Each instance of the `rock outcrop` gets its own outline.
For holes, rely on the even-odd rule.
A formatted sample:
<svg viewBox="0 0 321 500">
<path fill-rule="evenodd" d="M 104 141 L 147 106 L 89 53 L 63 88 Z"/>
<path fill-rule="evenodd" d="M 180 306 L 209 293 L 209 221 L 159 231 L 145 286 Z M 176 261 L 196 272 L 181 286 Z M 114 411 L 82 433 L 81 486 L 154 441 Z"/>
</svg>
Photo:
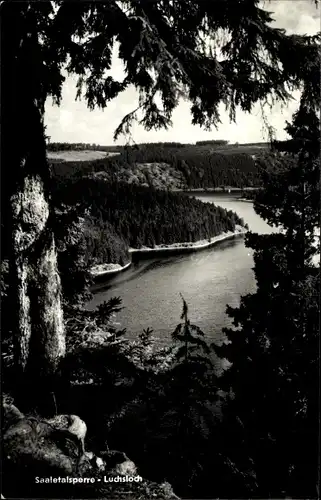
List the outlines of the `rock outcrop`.
<svg viewBox="0 0 321 500">
<path fill-rule="evenodd" d="M 140 477 L 136 466 L 124 453 L 114 450 L 101 451 L 98 456 L 89 451 L 85 451 L 86 424 L 77 415 L 59 415 L 47 420 L 32 416 L 24 415 L 11 403 L 4 403 L 2 411 L 3 445 L 3 493 L 6 498 L 19 497 L 25 497 L 27 491 L 30 498 L 103 498 L 110 500 L 124 498 L 161 498 L 169 500 L 178 498 L 167 483 L 161 485 L 144 479 Z"/>
</svg>

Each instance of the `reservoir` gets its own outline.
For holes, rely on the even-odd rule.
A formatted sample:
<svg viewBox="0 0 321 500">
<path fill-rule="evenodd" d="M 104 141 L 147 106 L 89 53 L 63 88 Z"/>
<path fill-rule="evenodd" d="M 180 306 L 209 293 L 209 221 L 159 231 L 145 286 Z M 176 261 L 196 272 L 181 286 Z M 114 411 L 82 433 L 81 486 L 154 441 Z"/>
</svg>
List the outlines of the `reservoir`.
<svg viewBox="0 0 321 500">
<path fill-rule="evenodd" d="M 240 296 L 254 292 L 256 287 L 253 266 L 252 250 L 245 247 L 243 237 L 224 241 L 211 248 L 190 254 L 172 255 L 159 257 L 155 255 L 151 258 L 145 258 L 135 263 L 126 271 L 108 278 L 95 293 L 88 306 L 91 310 L 104 301 L 116 296 L 121 297 L 124 309 L 117 315 L 120 329 L 127 328 L 126 337 L 134 340 L 147 327 L 153 329 L 158 345 L 168 345 L 171 333 L 179 322 L 182 309 L 181 293 L 188 304 L 190 321 L 201 328 L 209 340 L 219 343 L 223 340 L 222 327 L 231 326 L 231 320 L 226 314 L 226 305 L 239 306 Z M 275 231 L 256 214 L 251 202 L 240 201 L 235 194 L 200 193 L 192 194 L 198 199 L 204 202 L 210 202 L 237 213 L 249 226 L 250 230 L 261 234 Z"/>
</svg>

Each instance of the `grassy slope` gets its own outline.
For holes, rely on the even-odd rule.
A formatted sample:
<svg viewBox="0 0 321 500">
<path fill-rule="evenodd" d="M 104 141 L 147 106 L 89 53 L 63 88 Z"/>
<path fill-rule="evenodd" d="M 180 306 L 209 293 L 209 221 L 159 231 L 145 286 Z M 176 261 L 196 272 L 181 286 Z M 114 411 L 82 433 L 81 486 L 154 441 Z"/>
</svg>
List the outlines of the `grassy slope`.
<svg viewBox="0 0 321 500">
<path fill-rule="evenodd" d="M 48 151 L 48 159 L 52 162 L 66 162 L 83 161 L 87 161 L 103 159 L 107 157 L 115 156 L 119 154 L 115 152 L 109 152 L 90 150 L 76 151 L 78 150 L 72 150 L 68 151 Z"/>
</svg>

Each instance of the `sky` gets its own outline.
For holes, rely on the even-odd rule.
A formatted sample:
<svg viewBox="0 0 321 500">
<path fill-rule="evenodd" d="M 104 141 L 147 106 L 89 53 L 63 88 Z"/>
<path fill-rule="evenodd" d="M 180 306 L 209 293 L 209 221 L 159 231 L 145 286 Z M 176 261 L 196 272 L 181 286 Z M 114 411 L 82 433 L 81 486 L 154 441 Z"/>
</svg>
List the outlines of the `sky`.
<svg viewBox="0 0 321 500">
<path fill-rule="evenodd" d="M 115 144 L 113 137 L 114 132 L 124 116 L 136 107 L 138 100 L 138 94 L 135 88 L 129 88 L 108 104 L 107 109 L 90 111 L 87 107 L 85 102 L 75 101 L 76 91 L 76 79 L 68 76 L 63 87 L 62 101 L 60 107 L 53 105 L 50 97 L 46 103 L 45 116 L 46 134 L 50 136 L 51 142 L 92 143 L 103 145 L 124 144 L 127 138 L 121 136 Z M 145 131 L 143 127 L 137 124 L 132 127 L 132 136 L 135 143 L 150 142 L 171 142 L 194 143 L 201 140 L 216 139 L 224 139 L 232 143 L 260 142 L 267 140 L 267 132 L 263 122 L 259 106 L 253 108 L 251 114 L 237 110 L 236 123 L 230 123 L 223 105 L 220 110 L 222 124 L 208 132 L 191 124 L 190 103 L 181 100 L 172 117 L 173 126 L 169 130 Z M 272 13 L 275 20 L 273 26 L 285 29 L 288 33 L 307 34 L 314 34 L 320 31 L 320 16 L 321 4 L 317 10 L 312 0 L 262 0 L 261 5 Z M 293 100 L 283 109 L 278 103 L 271 110 L 265 109 L 269 124 L 275 128 L 277 139 L 282 140 L 287 136 L 284 130 L 285 122 L 290 120 L 298 105 L 299 94 L 295 93 Z M 122 79 L 124 75 L 122 62 L 118 59 L 115 49 L 111 73 L 116 79 Z"/>
</svg>

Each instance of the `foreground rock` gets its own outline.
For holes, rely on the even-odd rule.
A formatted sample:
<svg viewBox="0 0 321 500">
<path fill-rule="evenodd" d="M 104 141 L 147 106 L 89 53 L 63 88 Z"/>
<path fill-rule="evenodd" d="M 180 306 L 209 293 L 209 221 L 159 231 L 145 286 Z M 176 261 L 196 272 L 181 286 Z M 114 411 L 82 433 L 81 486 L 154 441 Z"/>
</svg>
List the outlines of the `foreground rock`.
<svg viewBox="0 0 321 500">
<path fill-rule="evenodd" d="M 124 453 L 113 450 L 101 451 L 98 456 L 91 452 L 85 450 L 86 424 L 77 415 L 60 415 L 48 420 L 22 414 L 13 404 L 3 404 L 2 413 L 3 439 L 2 471 L 3 483 L 2 487 L 4 498 L 25 497 L 27 491 L 30 498 L 105 498 L 109 500 L 125 498 L 147 498 L 178 499 L 168 483 L 160 484 L 144 480 L 139 474 L 136 466 Z"/>
</svg>

